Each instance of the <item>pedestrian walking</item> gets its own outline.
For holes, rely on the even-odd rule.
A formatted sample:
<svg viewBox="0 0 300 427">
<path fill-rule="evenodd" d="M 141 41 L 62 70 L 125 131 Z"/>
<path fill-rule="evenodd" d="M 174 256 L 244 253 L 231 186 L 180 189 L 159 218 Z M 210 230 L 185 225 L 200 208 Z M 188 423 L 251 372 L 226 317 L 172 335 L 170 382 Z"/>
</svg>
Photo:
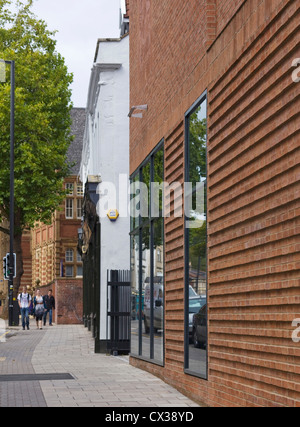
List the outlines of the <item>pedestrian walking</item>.
<svg viewBox="0 0 300 427">
<path fill-rule="evenodd" d="M 34 298 L 34 305 L 35 313 L 37 328 L 42 330 L 42 323 L 45 309 L 44 304 L 44 300 L 39 289 L 38 289 Z"/>
<path fill-rule="evenodd" d="M 46 326 L 47 319 L 47 315 L 49 312 L 49 326 L 53 326 L 52 322 L 53 320 L 53 310 L 55 310 L 55 299 L 52 293 L 52 290 L 49 290 L 47 295 L 44 298 L 44 304 L 45 308 L 44 317 L 44 326 Z"/>
<path fill-rule="evenodd" d="M 29 329 L 29 312 L 30 304 L 32 300 L 31 295 L 27 292 L 27 288 L 24 285 L 23 289 L 23 292 L 18 295 L 18 303 L 20 308 L 22 323 L 23 330 L 25 330 L 25 323 L 28 331 Z"/>
</svg>

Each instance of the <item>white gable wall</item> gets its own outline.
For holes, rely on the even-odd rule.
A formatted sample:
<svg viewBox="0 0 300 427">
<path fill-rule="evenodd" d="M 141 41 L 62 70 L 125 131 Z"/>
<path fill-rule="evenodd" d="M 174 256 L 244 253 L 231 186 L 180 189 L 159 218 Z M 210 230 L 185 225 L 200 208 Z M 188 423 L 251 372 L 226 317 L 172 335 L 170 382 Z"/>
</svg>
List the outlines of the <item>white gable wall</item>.
<svg viewBox="0 0 300 427">
<path fill-rule="evenodd" d="M 119 189 L 119 175 L 129 175 L 129 120 L 128 116 L 129 108 L 129 35 L 119 40 L 99 40 L 98 45 L 96 63 L 92 69 L 87 110 L 88 114 L 81 167 L 81 180 L 85 183 L 90 175 L 100 175 L 103 183 L 98 187 L 100 194 L 105 182 L 110 182 L 114 184 L 118 195 Z M 130 219 L 129 214 L 125 217 L 119 217 L 116 222 L 111 222 L 107 216 L 100 218 L 101 224 L 101 303 L 100 340 L 110 339 L 107 335 L 107 270 L 130 270 Z M 111 208 L 120 208 L 117 204 Z"/>
</svg>

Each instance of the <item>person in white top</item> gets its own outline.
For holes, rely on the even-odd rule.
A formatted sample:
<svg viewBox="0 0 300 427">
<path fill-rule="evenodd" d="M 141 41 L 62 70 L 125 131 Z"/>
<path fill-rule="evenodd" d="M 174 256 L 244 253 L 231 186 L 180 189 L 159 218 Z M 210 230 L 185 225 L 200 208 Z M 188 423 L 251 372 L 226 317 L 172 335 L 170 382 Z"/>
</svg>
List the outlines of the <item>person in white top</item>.
<svg viewBox="0 0 300 427">
<path fill-rule="evenodd" d="M 26 324 L 27 330 L 29 330 L 29 310 L 31 302 L 32 299 L 30 294 L 27 293 L 27 288 L 23 286 L 23 291 L 22 293 L 18 295 L 18 301 L 21 313 L 23 330 L 25 330 L 25 322 Z"/>
<path fill-rule="evenodd" d="M 44 299 L 39 289 L 38 289 L 34 298 L 34 302 L 35 314 L 36 319 L 37 329 L 42 329 L 42 322 L 45 310 L 44 303 Z"/>
</svg>

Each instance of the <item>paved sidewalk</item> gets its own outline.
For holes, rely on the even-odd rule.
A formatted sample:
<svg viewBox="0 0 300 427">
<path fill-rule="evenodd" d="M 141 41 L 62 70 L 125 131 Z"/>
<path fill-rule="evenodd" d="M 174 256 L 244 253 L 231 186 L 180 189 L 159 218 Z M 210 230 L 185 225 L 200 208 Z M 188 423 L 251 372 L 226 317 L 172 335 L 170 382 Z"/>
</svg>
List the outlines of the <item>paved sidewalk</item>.
<svg viewBox="0 0 300 427">
<path fill-rule="evenodd" d="M 154 407 L 197 407 L 198 405 L 181 394 L 170 386 L 148 373 L 130 366 L 128 357 L 116 357 L 94 354 L 94 342 L 89 332 L 82 326 L 55 326 L 51 328 L 47 327 L 42 331 L 35 330 L 25 331 L 18 330 L 15 336 L 8 338 L 6 344 L 0 344 L 0 359 L 7 358 L 4 362 L 0 363 L 0 374 L 50 374 L 50 379 L 41 381 L 18 382 L 24 389 L 24 397 L 20 389 L 16 397 L 17 382 L 0 382 L 0 406 L 37 406 L 60 407 Z M 7 361 L 8 354 L 18 360 L 18 369 L 9 368 L 12 363 Z M 74 379 L 55 379 L 51 377 L 54 374 L 71 374 Z M 9 391 L 10 399 L 5 400 L 4 395 Z M 11 387 L 10 391 L 6 387 Z"/>
<path fill-rule="evenodd" d="M 21 375 L 31 375 L 35 373 L 31 360 L 35 349 L 46 331 L 34 331 L 32 330 L 21 333 L 19 328 L 12 328 L 6 331 L 6 342 L 0 342 L 0 375 L 10 376 Z M 0 407 L 47 407 L 39 381 L 4 381 L 0 378 Z"/>
</svg>

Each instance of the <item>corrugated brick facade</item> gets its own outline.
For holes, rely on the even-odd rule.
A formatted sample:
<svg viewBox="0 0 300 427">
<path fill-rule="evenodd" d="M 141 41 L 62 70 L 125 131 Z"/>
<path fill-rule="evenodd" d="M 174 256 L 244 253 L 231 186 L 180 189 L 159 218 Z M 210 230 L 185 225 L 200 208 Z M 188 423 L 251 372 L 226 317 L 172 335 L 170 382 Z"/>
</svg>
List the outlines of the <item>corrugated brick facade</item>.
<svg viewBox="0 0 300 427">
<path fill-rule="evenodd" d="M 156 374 L 194 399 L 212 406 L 300 406 L 300 344 L 292 341 L 292 321 L 300 316 L 300 84 L 292 81 L 292 61 L 300 56 L 300 1 L 274 0 L 221 1 L 186 1 L 130 0 L 131 84 L 131 105 L 148 104 L 148 110 L 141 120 L 131 120 L 131 174 L 135 171 L 155 146 L 164 138 L 165 144 L 165 182 L 184 181 L 185 113 L 207 89 L 208 111 L 208 376 L 208 381 L 184 374 L 184 219 L 171 217 L 165 219 L 165 356 L 164 368 L 132 357 L 131 363 Z"/>
</svg>

